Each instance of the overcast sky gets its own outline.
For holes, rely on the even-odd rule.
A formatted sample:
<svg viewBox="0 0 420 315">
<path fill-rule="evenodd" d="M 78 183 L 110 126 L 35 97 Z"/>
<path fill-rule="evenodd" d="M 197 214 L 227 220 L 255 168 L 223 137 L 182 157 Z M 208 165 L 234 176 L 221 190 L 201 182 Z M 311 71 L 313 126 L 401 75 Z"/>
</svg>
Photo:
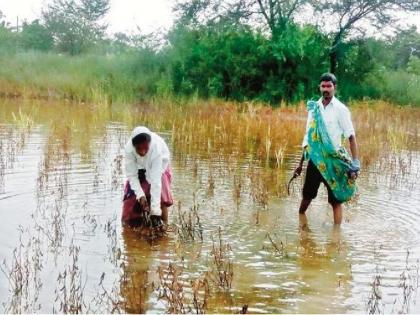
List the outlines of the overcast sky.
<svg viewBox="0 0 420 315">
<path fill-rule="evenodd" d="M 147 32 L 162 28 L 168 29 L 172 23 L 172 9 L 173 0 L 110 0 L 110 10 L 107 15 L 106 19 L 109 24 L 109 32 L 112 33 L 120 31 L 135 31 L 138 25 L 143 30 Z M 20 20 L 26 20 L 30 21 L 40 16 L 41 9 L 52 0 L 0 0 L 0 9 L 6 17 L 7 21 L 14 24 L 16 23 L 16 18 L 18 15 Z"/>
<path fill-rule="evenodd" d="M 108 33 L 136 31 L 138 25 L 143 32 L 150 32 L 159 29 L 169 29 L 173 21 L 172 6 L 175 0 L 110 0 L 110 10 L 106 18 L 109 25 Z M 16 17 L 18 16 L 20 21 L 25 20 L 30 21 L 40 16 L 41 8 L 47 4 L 50 0 L 0 0 L 0 9 L 6 17 L 7 21 L 14 24 L 16 23 Z M 420 14 L 409 13 L 411 14 L 400 14 L 402 23 L 407 24 L 415 24 L 420 31 Z"/>
</svg>

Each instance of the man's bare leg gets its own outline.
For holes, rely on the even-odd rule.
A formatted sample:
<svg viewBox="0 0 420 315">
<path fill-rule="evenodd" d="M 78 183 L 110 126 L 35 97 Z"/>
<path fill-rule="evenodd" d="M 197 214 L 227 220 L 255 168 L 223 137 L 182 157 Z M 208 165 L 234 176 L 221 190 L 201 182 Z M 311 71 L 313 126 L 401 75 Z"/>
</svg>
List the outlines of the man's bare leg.
<svg viewBox="0 0 420 315">
<path fill-rule="evenodd" d="M 300 214 L 304 214 L 309 206 L 311 202 L 310 198 L 309 200 L 305 199 L 302 199 L 300 206 L 299 211 Z"/>
<path fill-rule="evenodd" d="M 332 205 L 333 209 L 334 220 L 334 224 L 339 225 L 341 224 L 342 220 L 342 204 L 340 203 L 336 203 Z"/>
<path fill-rule="evenodd" d="M 304 231 L 308 230 L 308 222 L 307 217 L 305 213 L 299 213 L 299 222 L 300 230 L 304 230 Z"/>
</svg>

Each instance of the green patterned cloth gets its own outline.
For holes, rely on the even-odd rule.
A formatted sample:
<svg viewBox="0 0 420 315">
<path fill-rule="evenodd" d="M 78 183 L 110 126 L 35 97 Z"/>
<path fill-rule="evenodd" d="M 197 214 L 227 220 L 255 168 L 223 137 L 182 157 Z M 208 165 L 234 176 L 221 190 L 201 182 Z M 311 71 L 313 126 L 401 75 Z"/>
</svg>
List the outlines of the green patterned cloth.
<svg viewBox="0 0 420 315">
<path fill-rule="evenodd" d="M 351 199 L 354 195 L 357 189 L 357 187 L 354 179 L 349 178 L 348 174 L 351 164 L 351 159 L 348 153 L 344 147 L 341 147 L 337 150 L 334 146 L 331 140 L 319 107 L 318 103 L 314 101 L 309 101 L 307 104 L 308 111 L 312 111 L 312 118 L 308 131 L 308 144 L 306 148 L 306 156 L 310 158 L 327 182 L 337 200 L 341 202 L 345 202 Z"/>
</svg>

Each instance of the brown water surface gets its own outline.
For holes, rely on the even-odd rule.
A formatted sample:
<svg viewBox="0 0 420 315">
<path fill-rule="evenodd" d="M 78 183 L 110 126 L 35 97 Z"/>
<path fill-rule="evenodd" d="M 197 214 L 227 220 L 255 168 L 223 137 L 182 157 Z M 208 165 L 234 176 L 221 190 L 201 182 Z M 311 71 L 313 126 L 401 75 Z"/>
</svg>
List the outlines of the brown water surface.
<svg viewBox="0 0 420 315">
<path fill-rule="evenodd" d="M 210 146 L 208 139 L 200 139 L 193 145 L 175 145 L 172 122 L 144 121 L 148 111 L 141 116 L 130 109 L 115 109 L 67 103 L 47 103 L 19 100 L 0 100 L 0 231 L 0 256 L 3 271 L 0 275 L 0 299 L 5 311 L 38 312 L 63 312 L 61 303 L 72 296 L 79 300 L 84 312 L 111 312 L 119 300 L 124 302 L 121 311 L 136 312 L 165 312 L 169 304 L 158 296 L 158 267 L 167 267 L 170 262 L 183 267 L 182 278 L 185 282 L 185 295 L 190 291 L 190 280 L 199 278 L 211 269 L 213 240 L 217 241 L 220 226 L 223 241 L 232 248 L 227 254 L 233 266 L 233 287 L 226 292 L 213 284 L 206 312 L 237 312 L 247 303 L 249 312 L 264 313 L 328 313 L 365 312 L 372 290 L 375 274 L 380 276 L 380 308 L 386 312 L 404 311 L 404 295 L 409 294 L 410 312 L 420 312 L 420 303 L 415 304 L 418 282 L 418 260 L 420 256 L 420 148 L 417 142 L 365 167 L 359 179 L 359 198 L 345 206 L 343 223 L 340 229 L 332 225 L 332 212 L 327 204 L 326 191 L 322 189 L 308 211 L 306 220 L 297 215 L 302 183 L 300 178 L 293 183 L 291 196 L 285 195 L 285 184 L 301 154 L 299 145 L 287 148 L 281 168 L 273 162 L 263 164 L 247 153 Z M 182 212 L 197 206 L 204 240 L 183 242 L 174 231 L 162 239 L 151 241 L 143 238 L 135 231 L 122 227 L 120 221 L 124 175 L 123 147 L 133 125 L 144 123 L 160 133 L 167 141 L 172 152 L 173 188 L 176 204 L 171 211 L 171 222 L 177 223 L 178 204 Z M 407 291 L 407 284 L 412 284 L 413 291 Z"/>
</svg>

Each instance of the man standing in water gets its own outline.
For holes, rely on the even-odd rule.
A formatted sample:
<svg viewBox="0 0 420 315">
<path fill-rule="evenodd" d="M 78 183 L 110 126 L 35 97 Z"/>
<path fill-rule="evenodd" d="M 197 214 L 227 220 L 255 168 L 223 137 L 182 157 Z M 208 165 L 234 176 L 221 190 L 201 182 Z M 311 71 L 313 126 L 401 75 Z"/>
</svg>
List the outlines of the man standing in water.
<svg viewBox="0 0 420 315">
<path fill-rule="evenodd" d="M 162 220 L 166 225 L 168 222 L 168 207 L 172 205 L 173 201 L 170 187 L 172 175 L 170 165 L 170 153 L 167 145 L 161 137 L 147 128 L 140 125 L 133 130 L 130 138 L 125 147 L 125 165 L 126 175 L 128 180 L 125 188 L 122 221 L 130 225 L 136 225 L 143 224 L 140 219 L 144 218 L 143 213 L 150 214 L 150 219 L 152 227 L 158 227 L 162 225 Z"/>
<path fill-rule="evenodd" d="M 298 211 L 304 215 L 312 200 L 316 197 L 321 181 L 328 189 L 328 202 L 332 205 L 335 224 L 341 224 L 342 218 L 342 203 L 351 199 L 356 190 L 355 180 L 360 169 L 360 162 L 358 158 L 358 151 L 355 133 L 348 108 L 334 96 L 337 85 L 337 79 L 332 73 L 326 73 L 320 77 L 320 89 L 322 96 L 317 102 L 309 101 L 307 105 L 308 109 L 308 116 L 305 135 L 302 143 L 303 153 L 299 165 L 295 171 L 294 176 L 299 176 L 302 171 L 304 159 L 309 159 L 303 189 L 303 197 Z M 349 140 L 352 159 L 348 155 L 341 143 L 342 137 Z"/>
</svg>

